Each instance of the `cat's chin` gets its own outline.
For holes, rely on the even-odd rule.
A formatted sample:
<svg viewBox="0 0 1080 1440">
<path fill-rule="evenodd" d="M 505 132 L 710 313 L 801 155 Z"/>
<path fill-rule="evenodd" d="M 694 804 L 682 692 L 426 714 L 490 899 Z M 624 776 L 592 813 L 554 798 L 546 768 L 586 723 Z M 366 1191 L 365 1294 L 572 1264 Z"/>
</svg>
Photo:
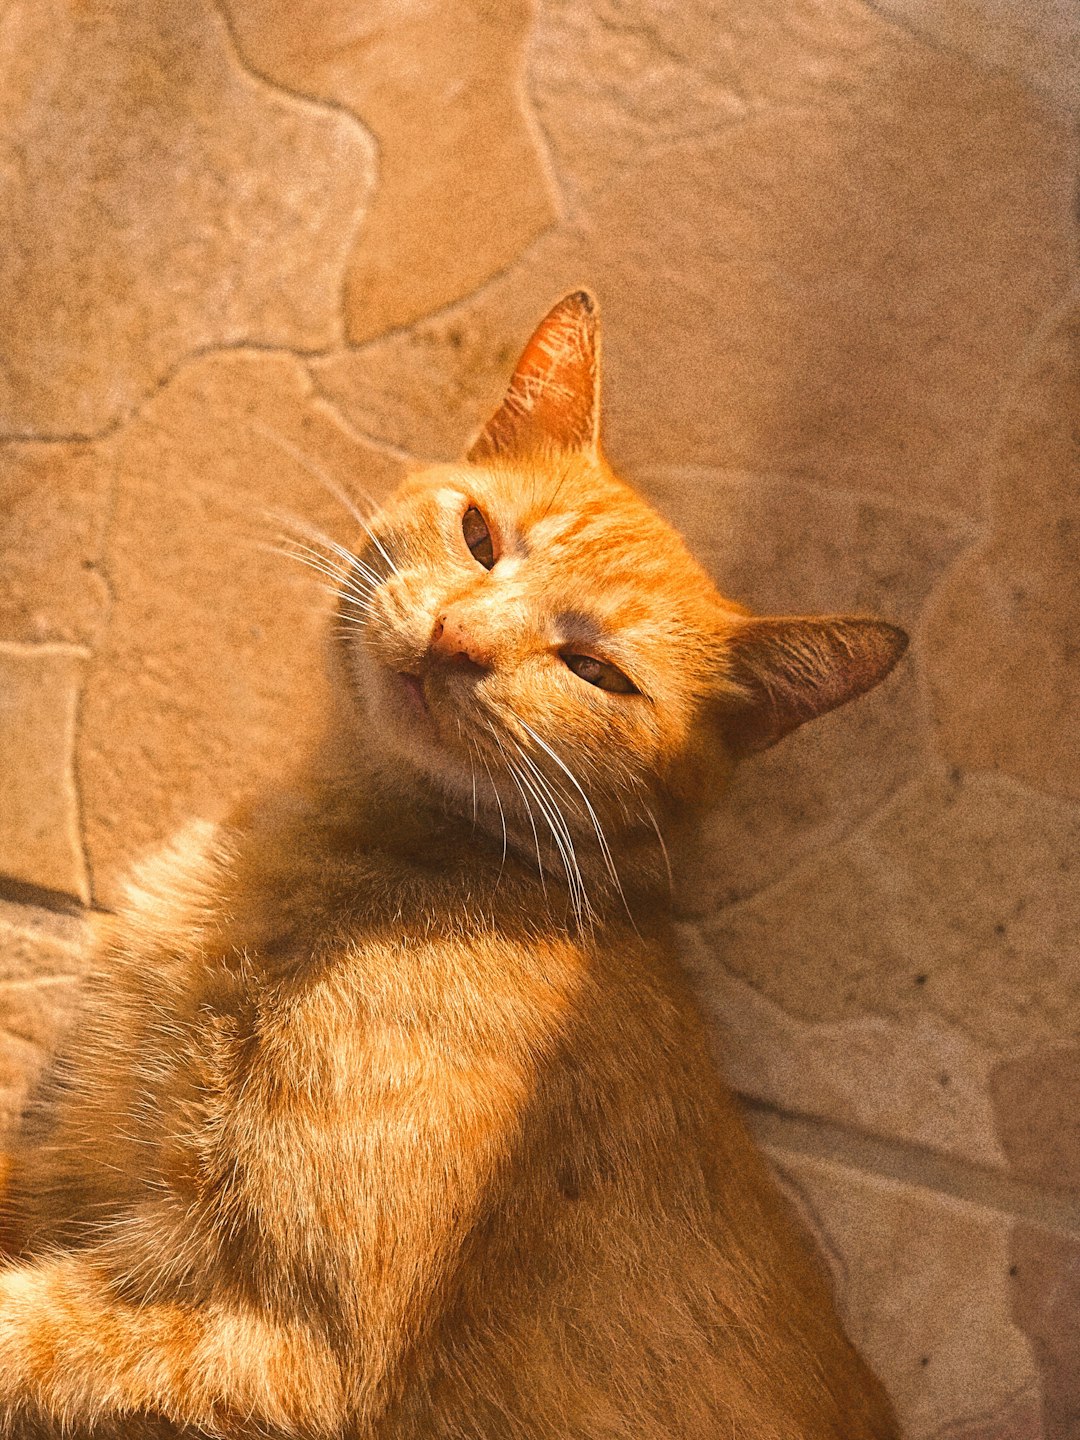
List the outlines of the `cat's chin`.
<svg viewBox="0 0 1080 1440">
<path fill-rule="evenodd" d="M 409 672 L 393 670 L 369 657 L 359 677 L 363 711 L 370 727 L 369 733 L 386 768 L 401 781 L 413 773 L 455 797 L 471 797 L 472 779 L 468 760 L 463 753 L 454 716 L 444 696 L 433 697 L 422 677 Z"/>
</svg>

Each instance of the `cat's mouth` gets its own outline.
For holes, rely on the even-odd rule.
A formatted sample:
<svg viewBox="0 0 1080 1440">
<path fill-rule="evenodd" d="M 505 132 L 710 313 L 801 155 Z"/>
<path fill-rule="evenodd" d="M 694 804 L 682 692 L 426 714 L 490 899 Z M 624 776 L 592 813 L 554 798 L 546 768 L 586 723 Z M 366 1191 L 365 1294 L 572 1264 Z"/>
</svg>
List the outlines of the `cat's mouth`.
<svg viewBox="0 0 1080 1440">
<path fill-rule="evenodd" d="M 369 657 L 375 662 L 371 695 L 380 711 L 392 750 L 403 750 L 426 769 L 434 768 L 444 774 L 448 765 L 453 770 L 466 760 L 465 750 L 483 743 L 491 722 L 477 710 L 476 676 L 462 667 L 433 666 L 425 655 L 414 658 L 404 654 L 382 657 L 376 652 Z"/>
<path fill-rule="evenodd" d="M 391 686 L 398 704 L 399 711 L 412 720 L 419 723 L 419 731 L 429 740 L 436 738 L 441 744 L 446 740 L 443 723 L 448 719 L 447 708 L 454 715 L 458 715 L 458 707 L 455 703 L 460 697 L 442 695 L 440 686 L 436 686 L 434 695 L 431 688 L 432 675 L 425 667 L 420 672 L 400 671 L 391 672 Z"/>
<path fill-rule="evenodd" d="M 431 713 L 424 690 L 422 678 L 406 672 L 397 672 L 396 678 L 399 684 L 407 705 L 417 716 L 431 722 Z"/>
</svg>

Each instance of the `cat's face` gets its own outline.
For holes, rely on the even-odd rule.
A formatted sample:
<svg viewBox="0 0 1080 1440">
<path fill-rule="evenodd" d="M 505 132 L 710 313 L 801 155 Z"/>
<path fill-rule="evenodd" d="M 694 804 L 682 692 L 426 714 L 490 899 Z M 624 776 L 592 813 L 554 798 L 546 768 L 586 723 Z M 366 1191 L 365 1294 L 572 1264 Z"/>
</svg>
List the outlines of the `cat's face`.
<svg viewBox="0 0 1080 1440">
<path fill-rule="evenodd" d="M 342 594 L 341 610 L 351 673 L 371 725 L 373 741 L 394 764 L 423 773 L 463 805 L 479 803 L 542 829 L 580 834 L 646 823 L 655 802 L 701 790 L 735 753 L 768 745 L 801 722 L 858 694 L 882 678 L 904 648 L 901 632 L 874 620 L 758 621 L 721 595 L 669 525 L 611 473 L 598 448 L 598 361 L 594 306 L 587 295 L 568 296 L 545 320 L 523 355 L 504 403 L 461 465 L 436 466 L 416 473 L 374 519 Z"/>
<path fill-rule="evenodd" d="M 369 708 L 385 740 L 407 764 L 415 764 L 460 790 L 488 770 L 504 779 L 511 804 L 548 780 L 581 799 L 559 762 L 605 811 L 616 794 L 630 802 L 649 795 L 685 749 L 703 702 L 715 686 L 721 635 L 732 623 L 709 580 L 668 525 L 611 475 L 597 455 L 565 454 L 557 462 L 525 459 L 433 468 L 416 475 L 374 524 L 386 555 L 370 542 L 362 558 L 380 577 L 355 636 Z"/>
</svg>

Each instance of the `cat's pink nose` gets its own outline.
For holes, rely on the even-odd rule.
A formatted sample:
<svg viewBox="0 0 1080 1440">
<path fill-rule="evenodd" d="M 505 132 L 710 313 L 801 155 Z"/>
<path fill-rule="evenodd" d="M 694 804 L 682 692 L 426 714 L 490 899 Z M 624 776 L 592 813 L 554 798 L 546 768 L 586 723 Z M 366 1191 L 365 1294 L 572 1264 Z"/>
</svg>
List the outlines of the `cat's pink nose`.
<svg viewBox="0 0 1080 1440">
<path fill-rule="evenodd" d="M 479 668 L 490 668 L 493 658 L 491 649 L 478 639 L 461 620 L 449 613 L 444 613 L 436 621 L 429 644 L 429 653 L 442 661 L 463 665 L 472 665 Z"/>
</svg>

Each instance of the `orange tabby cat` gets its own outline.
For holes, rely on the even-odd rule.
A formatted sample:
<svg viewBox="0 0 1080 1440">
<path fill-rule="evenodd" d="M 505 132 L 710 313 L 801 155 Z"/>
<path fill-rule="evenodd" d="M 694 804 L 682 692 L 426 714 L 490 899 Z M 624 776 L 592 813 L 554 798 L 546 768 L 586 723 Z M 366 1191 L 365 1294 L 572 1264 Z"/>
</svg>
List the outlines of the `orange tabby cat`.
<svg viewBox="0 0 1080 1440">
<path fill-rule="evenodd" d="M 732 762 L 880 682 L 906 645 L 901 631 L 871 618 L 756 619 L 721 597 L 669 527 L 611 473 L 598 448 L 598 356 L 594 303 L 578 292 L 553 309 L 527 347 L 503 403 L 462 464 L 421 469 L 334 563 L 340 591 L 336 711 L 307 770 L 220 826 L 193 825 L 143 868 L 101 948 L 84 1015 L 28 1115 L 15 1164 L 13 1210 L 22 1258 L 0 1274 L 0 1430 L 5 1434 L 353 1436 L 403 1440 L 617 1440 L 781 1440 L 896 1436 L 886 1396 L 844 1336 L 819 1267 L 713 1069 L 704 1024 L 671 953 L 660 837 L 665 822 L 714 794 Z"/>
</svg>

